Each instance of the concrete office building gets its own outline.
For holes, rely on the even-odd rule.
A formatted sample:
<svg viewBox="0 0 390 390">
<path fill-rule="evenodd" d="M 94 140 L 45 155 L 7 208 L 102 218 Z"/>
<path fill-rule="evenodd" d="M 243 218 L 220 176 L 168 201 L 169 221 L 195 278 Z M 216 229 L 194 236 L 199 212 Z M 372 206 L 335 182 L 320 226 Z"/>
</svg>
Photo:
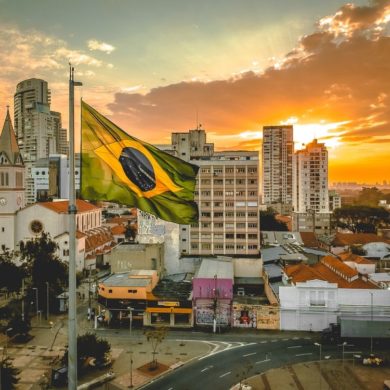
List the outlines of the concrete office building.
<svg viewBox="0 0 390 390">
<path fill-rule="evenodd" d="M 329 232 L 330 226 L 329 197 L 328 190 L 328 153 L 324 144 L 314 139 L 311 143 L 307 144 L 305 148 L 296 152 L 293 159 L 293 231 L 311 231 L 317 233 L 325 233 Z"/>
<path fill-rule="evenodd" d="M 263 203 L 280 213 L 287 214 L 291 212 L 292 206 L 292 187 L 293 183 L 292 178 L 292 168 L 294 148 L 293 137 L 293 126 L 263 126 L 263 132 L 262 155 L 262 183 Z"/>
<path fill-rule="evenodd" d="M 43 158 L 48 158 L 50 154 L 67 150 L 66 131 L 64 136 L 64 129 L 62 129 L 61 114 L 50 110 L 51 96 L 47 81 L 33 78 L 21 82 L 17 84 L 16 91 L 14 95 L 14 123 L 16 136 L 19 148 L 26 166 L 26 201 L 28 204 L 32 203 L 36 200 L 35 195 L 34 181 L 32 177 L 32 169 L 36 161 Z"/>
<path fill-rule="evenodd" d="M 184 255 L 198 256 L 209 255 L 218 255 L 239 256 L 244 255 L 257 256 L 259 252 L 259 165 L 258 152 L 238 151 L 214 152 L 214 144 L 206 142 L 206 132 L 202 128 L 183 133 L 172 133 L 172 145 L 159 145 L 159 148 L 186 161 L 199 166 L 195 196 L 199 209 L 199 223 L 190 226 L 184 225 L 180 226 L 179 241 L 179 254 Z"/>
</svg>

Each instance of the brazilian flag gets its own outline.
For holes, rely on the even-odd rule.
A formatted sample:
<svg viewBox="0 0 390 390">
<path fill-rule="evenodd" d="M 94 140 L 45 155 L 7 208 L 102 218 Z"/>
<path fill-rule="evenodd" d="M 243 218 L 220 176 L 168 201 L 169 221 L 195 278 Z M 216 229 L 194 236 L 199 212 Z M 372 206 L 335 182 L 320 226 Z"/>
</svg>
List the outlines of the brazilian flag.
<svg viewBox="0 0 390 390">
<path fill-rule="evenodd" d="M 86 103 L 82 101 L 82 114 L 81 125 L 82 129 L 81 146 L 81 197 L 87 200 L 108 201 L 139 208 L 164 220 L 182 224 L 188 224 L 198 221 L 198 209 L 194 199 L 196 176 L 199 168 L 182 160 L 164 152 L 149 144 L 132 137 Z"/>
</svg>

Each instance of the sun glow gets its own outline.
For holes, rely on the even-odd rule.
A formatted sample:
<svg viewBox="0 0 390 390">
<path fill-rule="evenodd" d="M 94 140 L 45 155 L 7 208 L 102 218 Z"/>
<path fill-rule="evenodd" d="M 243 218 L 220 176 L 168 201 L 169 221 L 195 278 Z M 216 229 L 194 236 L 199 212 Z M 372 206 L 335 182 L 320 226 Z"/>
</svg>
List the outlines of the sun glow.
<svg viewBox="0 0 390 390">
<path fill-rule="evenodd" d="M 280 122 L 283 125 L 294 125 L 294 133 L 295 149 L 298 150 L 303 148 L 305 144 L 309 143 L 315 138 L 322 142 L 324 142 L 327 147 L 334 149 L 341 145 L 340 139 L 344 131 L 342 130 L 342 126 L 350 122 L 346 121 L 329 123 L 322 119 L 319 123 L 310 123 L 302 124 L 298 123 L 298 119 L 295 117 L 290 117 L 288 120 Z"/>
</svg>

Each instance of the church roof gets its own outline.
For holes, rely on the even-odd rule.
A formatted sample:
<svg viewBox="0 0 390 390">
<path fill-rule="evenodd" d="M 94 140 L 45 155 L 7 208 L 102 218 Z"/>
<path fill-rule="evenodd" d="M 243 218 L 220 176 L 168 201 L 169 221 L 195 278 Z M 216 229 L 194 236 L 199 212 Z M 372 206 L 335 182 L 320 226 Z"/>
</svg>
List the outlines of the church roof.
<svg viewBox="0 0 390 390">
<path fill-rule="evenodd" d="M 19 148 L 17 143 L 15 134 L 13 128 L 9 112 L 7 109 L 7 114 L 4 123 L 1 135 L 0 136 L 0 154 L 5 155 L 10 165 L 23 165 L 23 164 Z"/>
</svg>

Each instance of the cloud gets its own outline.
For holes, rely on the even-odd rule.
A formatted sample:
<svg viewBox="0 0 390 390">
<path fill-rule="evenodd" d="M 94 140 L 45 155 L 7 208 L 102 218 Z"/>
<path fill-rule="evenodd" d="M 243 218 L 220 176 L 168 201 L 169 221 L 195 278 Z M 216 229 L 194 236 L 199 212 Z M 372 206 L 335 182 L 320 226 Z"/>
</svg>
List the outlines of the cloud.
<svg viewBox="0 0 390 390">
<path fill-rule="evenodd" d="M 89 50 L 94 51 L 101 51 L 106 53 L 109 54 L 115 50 L 116 48 L 110 44 L 104 42 L 100 42 L 96 40 L 90 40 L 87 42 Z"/>
</svg>

